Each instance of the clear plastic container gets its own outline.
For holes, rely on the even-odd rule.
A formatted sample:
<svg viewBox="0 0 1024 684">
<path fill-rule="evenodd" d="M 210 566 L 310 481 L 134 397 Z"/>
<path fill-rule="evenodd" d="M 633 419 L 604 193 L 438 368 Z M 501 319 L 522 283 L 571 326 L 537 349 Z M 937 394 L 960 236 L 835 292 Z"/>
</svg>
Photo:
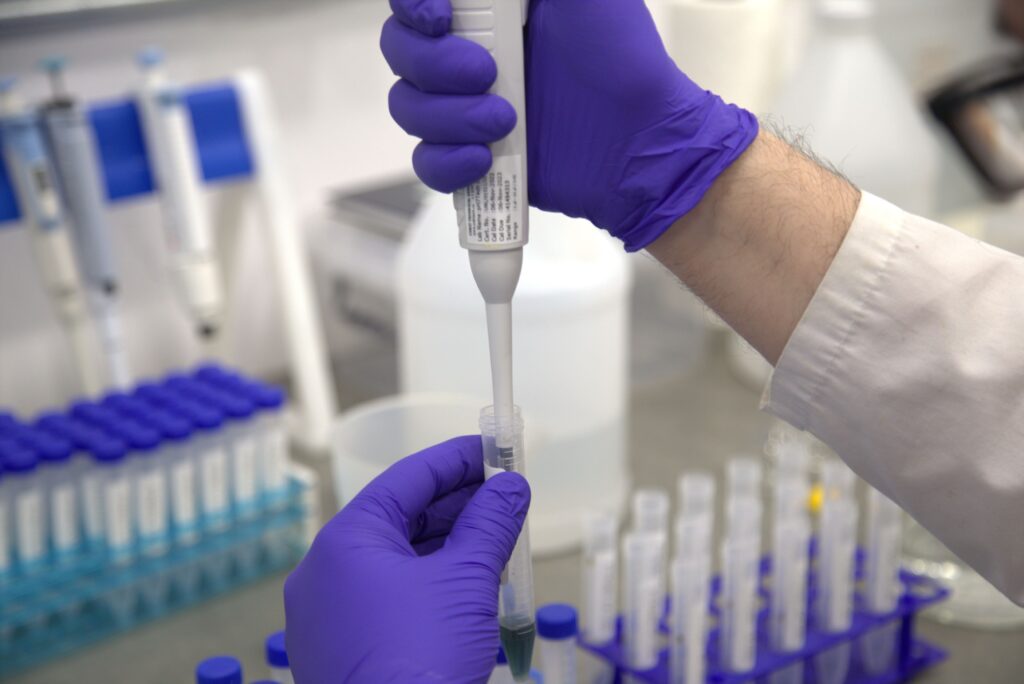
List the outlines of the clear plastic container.
<svg viewBox="0 0 1024 684">
<path fill-rule="evenodd" d="M 578 684 L 577 660 L 578 619 L 576 608 L 567 604 L 549 604 L 539 608 L 536 615 L 539 643 L 541 671 L 545 684 Z"/>
<path fill-rule="evenodd" d="M 370 481 L 398 460 L 434 444 L 462 435 L 478 433 L 479 402 L 472 398 L 443 394 L 411 394 L 393 396 L 365 403 L 343 413 L 336 419 L 332 435 L 332 460 L 335 491 L 339 506 L 345 505 Z"/>
</svg>

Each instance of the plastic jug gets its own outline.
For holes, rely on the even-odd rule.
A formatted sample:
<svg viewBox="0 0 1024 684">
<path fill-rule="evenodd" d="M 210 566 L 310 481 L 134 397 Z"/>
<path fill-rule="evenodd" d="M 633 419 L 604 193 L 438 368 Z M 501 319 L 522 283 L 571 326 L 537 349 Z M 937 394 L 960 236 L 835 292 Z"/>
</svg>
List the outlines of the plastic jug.
<svg viewBox="0 0 1024 684">
<path fill-rule="evenodd" d="M 621 514 L 629 487 L 626 453 L 628 391 L 628 341 L 629 297 L 632 280 L 631 264 L 621 246 L 586 222 L 531 209 L 530 243 L 526 246 L 522 277 L 513 302 L 515 400 L 523 412 L 527 441 L 527 474 L 534 495 L 529 518 L 534 552 L 544 553 L 565 549 L 579 544 L 581 514 L 585 508 L 604 507 Z M 397 279 L 399 332 L 400 384 L 403 392 L 447 392 L 477 398 L 481 407 L 491 403 L 490 373 L 483 302 L 470 273 L 466 252 L 458 244 L 455 211 L 449 196 L 437 195 L 427 199 L 399 254 Z"/>
</svg>

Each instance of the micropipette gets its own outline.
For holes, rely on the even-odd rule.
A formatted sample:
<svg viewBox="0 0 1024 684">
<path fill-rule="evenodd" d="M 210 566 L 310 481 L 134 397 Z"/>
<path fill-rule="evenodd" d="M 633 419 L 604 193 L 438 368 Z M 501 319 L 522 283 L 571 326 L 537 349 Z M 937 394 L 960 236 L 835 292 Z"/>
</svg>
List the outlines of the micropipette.
<svg viewBox="0 0 1024 684">
<path fill-rule="evenodd" d="M 172 256 L 174 281 L 201 338 L 207 340 L 216 334 L 221 317 L 223 301 L 220 277 L 211 228 L 200 190 L 201 170 L 194 146 L 190 115 L 179 88 L 169 81 L 163 67 L 163 54 L 152 48 L 139 53 L 138 61 L 143 71 L 143 82 L 139 92 L 139 104 L 146 140 L 153 163 L 153 170 L 161 198 L 167 246 Z"/>
<path fill-rule="evenodd" d="M 3 134 L 5 156 L 22 211 L 32 230 L 36 255 L 42 275 L 56 306 L 60 318 L 67 329 L 83 391 L 89 394 L 97 393 L 102 389 L 88 313 L 88 305 L 62 208 L 53 167 L 47 153 L 38 117 L 21 102 L 14 90 L 14 79 L 5 79 L 0 85 L 0 128 Z"/>
<path fill-rule="evenodd" d="M 83 108 L 66 93 L 63 77 L 65 62 L 62 58 L 49 58 L 41 64 L 50 76 L 53 97 L 42 109 L 47 139 L 55 166 L 75 245 L 78 263 L 86 286 L 108 368 L 109 383 L 125 389 L 131 381 L 120 318 L 116 306 L 118 283 L 114 262 L 110 230 L 104 211 L 104 192 L 99 174 L 100 168 L 88 118 Z"/>
<path fill-rule="evenodd" d="M 485 302 L 494 402 L 494 416 L 498 425 L 513 424 L 512 353 L 512 329 L 511 302 L 521 271 L 524 247 L 528 238 L 528 219 L 523 32 L 529 5 L 525 0 L 452 0 L 452 33 L 487 47 L 497 63 L 497 77 L 491 91 L 509 101 L 518 114 L 516 126 L 507 137 L 491 145 L 493 164 L 484 178 L 455 194 L 461 245 L 468 250 L 471 270 Z M 503 642 L 513 674 L 519 681 L 528 677 L 535 627 L 532 600 L 532 572 L 529 587 L 520 587 L 520 593 L 530 595 L 529 612 L 514 615 L 500 614 L 503 635 L 530 643 Z M 525 526 L 508 567 L 530 568 L 528 532 Z M 505 430 L 498 430 L 496 447 L 500 452 L 511 451 L 513 446 L 503 440 Z M 522 460 L 522 453 L 501 455 L 501 461 Z M 527 653 L 526 662 L 516 662 L 516 653 Z"/>
</svg>

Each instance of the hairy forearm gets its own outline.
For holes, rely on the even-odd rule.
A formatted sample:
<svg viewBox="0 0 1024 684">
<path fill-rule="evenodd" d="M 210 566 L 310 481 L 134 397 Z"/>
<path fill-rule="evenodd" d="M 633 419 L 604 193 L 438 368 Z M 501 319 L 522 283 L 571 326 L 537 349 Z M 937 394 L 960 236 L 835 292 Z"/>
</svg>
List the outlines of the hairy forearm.
<svg viewBox="0 0 1024 684">
<path fill-rule="evenodd" d="M 852 222 L 859 203 L 860 192 L 846 180 L 819 165 L 771 133 L 763 130 L 748 150 L 715 183 L 700 204 L 649 247 L 649 251 L 774 365 L 829 267 Z"/>
</svg>

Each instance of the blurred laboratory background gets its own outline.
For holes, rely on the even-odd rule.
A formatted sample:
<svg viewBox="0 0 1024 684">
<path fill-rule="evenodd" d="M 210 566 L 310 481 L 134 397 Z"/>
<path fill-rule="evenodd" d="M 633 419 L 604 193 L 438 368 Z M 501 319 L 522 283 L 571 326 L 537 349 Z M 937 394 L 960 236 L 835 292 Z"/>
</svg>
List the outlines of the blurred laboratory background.
<svg viewBox="0 0 1024 684">
<path fill-rule="evenodd" d="M 385 467 L 404 455 L 457 434 L 477 433 L 479 409 L 492 398 L 484 311 L 457 234 L 452 198 L 428 191 L 411 173 L 414 143 L 388 116 L 388 92 L 395 79 L 377 48 L 381 25 L 391 12 L 385 0 L 0 0 L 0 441 L 0 681 L 22 684 L 191 681 L 200 660 L 230 652 L 244 667 L 246 680 L 288 681 L 281 585 L 319 526 Z M 860 577 L 856 606 L 836 605 L 812 635 L 771 636 L 772 647 L 807 660 L 765 660 L 794 682 L 1019 682 L 1024 676 L 1024 614 L 919 526 L 855 477 L 821 444 L 758 412 L 769 365 L 646 254 L 627 255 L 618 243 L 585 222 L 531 210 L 531 239 L 515 304 L 516 397 L 525 421 L 537 604 L 566 603 L 580 610 L 580 643 L 590 641 L 578 682 L 597 682 L 619 670 L 658 672 L 636 681 L 667 681 L 678 657 L 627 586 L 646 565 L 661 566 L 660 591 L 691 602 L 697 628 L 742 631 L 757 619 L 733 613 L 704 625 L 706 600 L 679 589 L 722 571 L 724 592 L 758 591 L 710 548 L 774 557 L 775 567 L 802 567 L 790 540 L 817 533 L 818 566 L 848 568 L 818 582 L 841 596 Z M 1009 0 L 646 0 L 671 55 L 696 82 L 749 109 L 875 194 L 1010 251 L 1024 252 L 1024 7 Z M 548 672 L 566 638 L 575 663 L 575 612 L 554 609 L 540 623 L 545 681 L 577 681 Z M 761 509 L 762 490 L 776 505 L 751 549 L 735 511 Z M 787 595 L 749 595 L 750 611 L 762 600 L 785 625 L 786 611 L 808 599 L 799 581 Z M 763 645 L 734 640 L 716 665 L 738 673 Z M 677 491 L 687 547 L 668 543 L 668 508 Z M 610 650 L 618 612 L 631 639 L 628 651 Z M 634 533 L 661 529 L 660 561 Z M 220 660 L 207 665 L 213 682 L 233 666 Z M 778 516 L 779 501 L 796 501 L 792 515 Z"/>
</svg>

